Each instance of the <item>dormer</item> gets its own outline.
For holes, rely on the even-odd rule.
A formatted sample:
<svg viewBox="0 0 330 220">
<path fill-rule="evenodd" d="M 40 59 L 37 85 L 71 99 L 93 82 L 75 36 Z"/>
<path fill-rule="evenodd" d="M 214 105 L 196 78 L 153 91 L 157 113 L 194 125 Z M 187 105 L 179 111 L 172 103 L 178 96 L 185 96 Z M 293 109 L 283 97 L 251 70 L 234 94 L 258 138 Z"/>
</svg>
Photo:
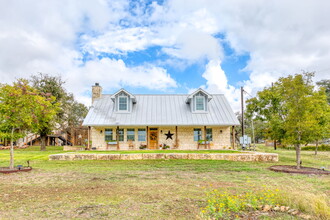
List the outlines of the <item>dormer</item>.
<svg viewBox="0 0 330 220">
<path fill-rule="evenodd" d="M 201 88 L 200 88 L 194 92 L 187 97 L 186 102 L 186 103 L 190 105 L 191 111 L 194 113 L 207 113 L 208 111 L 208 103 L 212 98 L 212 96 Z"/>
<path fill-rule="evenodd" d="M 115 104 L 115 111 L 118 113 L 130 113 L 133 107 L 134 106 L 132 105 L 136 103 L 136 99 L 135 96 L 123 89 L 120 89 L 118 92 L 114 93 L 111 97 L 112 100 Z"/>
</svg>

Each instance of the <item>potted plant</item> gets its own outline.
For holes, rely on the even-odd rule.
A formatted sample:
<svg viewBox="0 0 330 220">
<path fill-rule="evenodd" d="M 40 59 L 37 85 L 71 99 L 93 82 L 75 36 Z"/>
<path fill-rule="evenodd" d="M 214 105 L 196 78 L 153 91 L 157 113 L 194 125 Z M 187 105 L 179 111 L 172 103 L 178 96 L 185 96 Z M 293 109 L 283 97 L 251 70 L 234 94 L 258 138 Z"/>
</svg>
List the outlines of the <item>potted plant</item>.
<svg viewBox="0 0 330 220">
<path fill-rule="evenodd" d="M 145 144 L 140 144 L 139 150 L 140 148 L 142 150 L 147 148 L 147 145 Z"/>
</svg>

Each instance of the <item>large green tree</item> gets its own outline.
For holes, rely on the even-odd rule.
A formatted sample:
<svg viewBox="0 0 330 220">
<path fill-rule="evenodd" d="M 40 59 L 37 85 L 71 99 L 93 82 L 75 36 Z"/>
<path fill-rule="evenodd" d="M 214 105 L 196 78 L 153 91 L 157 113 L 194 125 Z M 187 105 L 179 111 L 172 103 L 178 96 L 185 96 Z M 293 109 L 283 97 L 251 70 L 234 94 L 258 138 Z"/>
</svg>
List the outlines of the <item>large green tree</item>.
<svg viewBox="0 0 330 220">
<path fill-rule="evenodd" d="M 74 96 L 66 91 L 64 87 L 65 81 L 59 76 L 52 76 L 47 74 L 39 73 L 39 74 L 31 76 L 31 82 L 34 87 L 46 94 L 50 94 L 56 98 L 56 100 L 53 104 L 59 105 L 59 110 L 57 113 L 55 118 L 50 121 L 46 122 L 44 127 L 40 127 L 38 131 L 41 138 L 41 150 L 46 150 L 46 141 L 47 135 L 51 133 L 54 130 L 65 131 L 72 127 L 78 126 L 86 115 L 88 111 L 87 107 L 84 105 L 75 101 Z"/>
<path fill-rule="evenodd" d="M 40 126 L 44 126 L 44 123 L 52 119 L 56 113 L 56 108 L 54 108 L 52 103 L 54 102 L 55 98 L 48 94 L 41 93 L 37 90 L 29 85 L 27 80 L 20 79 L 12 85 L 4 84 L 0 84 L 0 122 L 2 130 L 1 135 L 5 138 L 9 138 L 11 143 L 10 150 L 10 168 L 14 169 L 14 146 L 13 142 L 18 138 L 24 136 L 24 132 L 27 131 L 38 130 Z"/>
<path fill-rule="evenodd" d="M 259 92 L 255 98 L 248 100 L 248 106 L 247 108 L 250 114 L 256 113 L 257 117 L 265 121 L 267 125 L 268 135 L 276 140 L 283 140 L 284 143 L 295 145 L 297 168 L 301 168 L 301 158 L 300 153 L 301 149 L 301 145 L 309 142 L 318 138 L 324 138 L 326 134 L 319 131 L 329 122 L 328 113 L 329 107 L 326 103 L 325 90 L 315 90 L 312 81 L 314 74 L 312 73 L 303 73 L 280 78 L 272 87 L 266 88 L 263 91 Z"/>
<path fill-rule="evenodd" d="M 325 89 L 325 90 L 327 97 L 328 102 L 330 105 L 330 81 L 328 78 L 327 80 L 323 80 L 316 82 L 317 85 Z"/>
</svg>

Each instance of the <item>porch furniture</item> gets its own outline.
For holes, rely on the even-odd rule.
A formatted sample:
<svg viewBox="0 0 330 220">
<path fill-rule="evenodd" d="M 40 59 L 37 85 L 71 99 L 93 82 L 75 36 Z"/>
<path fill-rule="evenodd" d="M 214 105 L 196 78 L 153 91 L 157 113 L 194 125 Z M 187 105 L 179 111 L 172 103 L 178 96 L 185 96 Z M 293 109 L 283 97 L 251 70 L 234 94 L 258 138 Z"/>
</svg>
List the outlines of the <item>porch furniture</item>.
<svg viewBox="0 0 330 220">
<path fill-rule="evenodd" d="M 200 140 L 199 139 L 197 149 L 200 149 L 200 147 L 204 147 L 204 149 L 210 149 L 210 141 Z"/>
<path fill-rule="evenodd" d="M 134 144 L 132 140 L 128 140 L 128 145 L 130 150 L 133 150 L 134 148 Z"/>
<path fill-rule="evenodd" d="M 107 143 L 106 149 L 108 149 L 106 150 L 113 148 L 113 147 L 117 148 L 117 141 L 110 141 L 108 142 Z"/>
</svg>

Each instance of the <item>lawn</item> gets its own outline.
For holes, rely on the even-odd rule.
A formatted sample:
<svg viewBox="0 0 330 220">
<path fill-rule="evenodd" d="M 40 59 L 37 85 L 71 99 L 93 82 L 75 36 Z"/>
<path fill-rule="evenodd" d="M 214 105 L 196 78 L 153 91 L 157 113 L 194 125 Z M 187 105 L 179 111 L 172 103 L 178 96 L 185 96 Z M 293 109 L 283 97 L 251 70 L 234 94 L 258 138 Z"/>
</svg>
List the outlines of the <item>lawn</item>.
<svg viewBox="0 0 330 220">
<path fill-rule="evenodd" d="M 16 164 L 26 164 L 26 160 L 30 160 L 33 171 L 26 173 L 0 174 L 0 219 L 56 219 L 60 218 L 71 219 L 75 218 L 82 219 L 92 218 L 103 219 L 193 219 L 200 218 L 201 209 L 207 205 L 207 193 L 215 189 L 232 193 L 248 192 L 265 188 L 281 193 L 284 205 L 299 209 L 314 216 L 318 219 L 327 219 L 330 215 L 327 210 L 330 206 L 330 176 L 296 175 L 281 173 L 275 173 L 266 169 L 275 163 L 242 162 L 199 160 L 147 160 L 125 161 L 48 161 L 48 155 L 64 152 L 60 147 L 48 147 L 47 151 L 41 152 L 36 148 L 31 148 L 15 150 L 15 158 Z M 316 156 L 310 151 L 302 151 L 303 166 L 330 168 L 330 152 L 321 152 Z M 295 151 L 285 150 L 280 149 L 276 151 L 259 145 L 259 151 L 279 153 L 280 162 L 275 164 L 294 164 Z M 0 155 L 0 166 L 8 166 L 9 150 L 1 150 Z M 280 213 L 268 218 L 271 219 L 295 219 L 292 216 Z"/>
</svg>

